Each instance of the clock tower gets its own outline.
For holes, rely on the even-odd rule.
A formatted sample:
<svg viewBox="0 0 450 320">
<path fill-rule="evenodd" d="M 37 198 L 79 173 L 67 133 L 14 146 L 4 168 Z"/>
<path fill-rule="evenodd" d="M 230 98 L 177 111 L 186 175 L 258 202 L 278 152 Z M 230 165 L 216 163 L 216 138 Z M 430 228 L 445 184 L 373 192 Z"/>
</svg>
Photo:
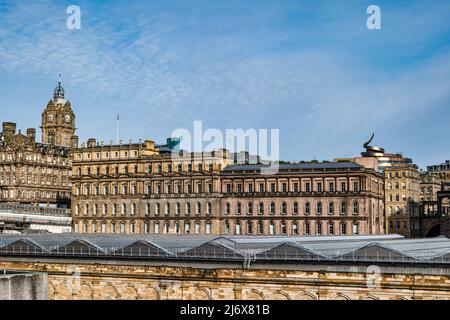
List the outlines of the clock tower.
<svg viewBox="0 0 450 320">
<path fill-rule="evenodd" d="M 65 99 L 64 90 L 61 85 L 61 81 L 59 80 L 58 85 L 55 89 L 53 99 L 48 102 L 47 106 L 42 114 L 41 131 L 42 129 L 42 143 L 70 148 L 77 147 L 78 142 L 78 138 L 75 134 L 75 115 L 71 107 L 71 103 Z"/>
</svg>

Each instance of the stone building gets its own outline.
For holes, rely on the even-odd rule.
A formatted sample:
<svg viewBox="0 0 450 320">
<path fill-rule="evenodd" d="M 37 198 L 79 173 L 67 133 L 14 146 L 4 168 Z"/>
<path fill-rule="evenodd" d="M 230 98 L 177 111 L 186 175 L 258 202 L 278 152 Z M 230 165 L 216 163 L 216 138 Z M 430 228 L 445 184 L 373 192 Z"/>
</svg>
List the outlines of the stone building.
<svg viewBox="0 0 450 320">
<path fill-rule="evenodd" d="M 383 178 L 381 174 L 353 163 L 312 163 L 280 165 L 279 172 L 274 175 L 261 174 L 261 165 L 233 165 L 235 157 L 224 150 L 210 153 L 197 154 L 165 152 L 151 141 L 136 144 L 116 145 L 102 145 L 91 139 L 88 144 L 74 151 L 72 200 L 74 233 L 119 233 L 182 234 L 248 234 L 253 235 L 384 234 Z"/>
<path fill-rule="evenodd" d="M 387 233 L 397 233 L 409 237 L 415 237 L 420 236 L 421 232 L 420 210 L 421 208 L 421 186 L 420 171 L 410 158 L 405 157 L 400 153 L 387 153 L 384 148 L 369 145 L 375 136 L 373 134 L 371 139 L 364 144 L 365 151 L 362 152 L 360 157 L 345 159 L 336 159 L 336 161 L 349 161 L 357 163 L 367 168 L 373 169 L 383 174 L 385 185 L 384 204 L 386 217 L 385 220 L 386 225 L 385 228 Z"/>
<path fill-rule="evenodd" d="M 36 130 L 32 128 L 28 129 L 25 136 L 20 130 L 16 133 L 16 124 L 8 122 L 3 123 L 3 130 L 0 136 L 0 201 L 12 204 L 20 204 L 56 207 L 70 205 L 70 179 L 72 164 L 72 155 L 71 148 L 77 144 L 77 138 L 74 134 L 75 130 L 75 117 L 69 101 L 65 100 L 63 87 L 58 83 L 53 98 L 48 104 L 43 113 L 41 126 L 42 134 L 42 143 L 36 142 Z"/>
<path fill-rule="evenodd" d="M 445 163 L 443 163 L 439 165 L 432 165 L 427 167 L 427 172 L 432 175 L 437 177 L 447 182 L 450 182 L 450 160 L 446 160 Z"/>
<path fill-rule="evenodd" d="M 48 273 L 48 299 L 64 300 L 272 300 L 450 300 L 450 240 L 444 237 L 428 239 L 405 239 L 397 235 L 373 236 L 293 237 L 228 237 L 198 236 L 92 235 L 43 235 L 26 237 L 0 235 L 0 269 Z M 178 315 L 168 313 L 173 319 Z"/>
<path fill-rule="evenodd" d="M 420 237 L 420 210 L 421 184 L 420 173 L 415 165 L 388 166 L 384 171 L 385 177 L 385 203 L 387 214 L 387 229 L 389 233 L 395 233 L 403 235 L 407 237 Z"/>
<path fill-rule="evenodd" d="M 226 167 L 220 175 L 222 196 L 220 206 L 221 234 L 272 235 L 321 235 L 384 234 L 384 207 L 383 198 L 384 188 L 383 177 L 375 171 L 353 163 L 295 163 L 280 165 L 277 173 L 273 175 L 265 175 L 261 172 L 264 166 L 260 165 L 235 165 Z"/>
<path fill-rule="evenodd" d="M 173 152 L 166 146 L 156 146 L 153 141 L 148 140 L 143 142 L 118 145 L 109 145 L 99 144 L 91 138 L 86 145 L 74 150 L 72 200 L 73 232 L 78 233 L 198 233 L 217 233 L 216 225 L 211 222 L 217 218 L 217 200 L 220 196 L 219 174 L 222 169 L 233 162 L 233 157 L 225 150 L 201 154 L 193 153 Z"/>
<path fill-rule="evenodd" d="M 15 211 L 20 210 L 21 207 L 28 209 L 32 207 L 47 208 L 69 208 L 71 191 L 70 177 L 72 170 L 72 147 L 76 146 L 78 138 L 74 135 L 75 129 L 75 117 L 69 101 L 64 99 L 64 90 L 59 82 L 52 98 L 43 112 L 41 125 L 42 135 L 42 142 L 36 142 L 36 129 L 30 127 L 24 135 L 20 130 L 16 131 L 16 123 L 4 122 L 0 136 L 0 203 L 4 205 L 13 206 Z"/>
</svg>

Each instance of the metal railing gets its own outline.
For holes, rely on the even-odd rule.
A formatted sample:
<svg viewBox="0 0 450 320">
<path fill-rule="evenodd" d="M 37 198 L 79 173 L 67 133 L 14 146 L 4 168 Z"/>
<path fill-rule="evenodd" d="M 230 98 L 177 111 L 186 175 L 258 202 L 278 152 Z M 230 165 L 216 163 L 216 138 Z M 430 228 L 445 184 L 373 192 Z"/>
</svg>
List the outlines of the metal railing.
<svg viewBox="0 0 450 320">
<path fill-rule="evenodd" d="M 95 258 L 112 259 L 116 258 L 131 259 L 180 260 L 201 260 L 241 262 L 245 267 L 249 268 L 252 262 L 273 262 L 328 263 L 369 263 L 394 264 L 398 263 L 407 264 L 425 264 L 446 265 L 450 265 L 450 259 L 444 255 L 440 257 L 430 257 L 425 255 L 421 258 L 415 258 L 405 255 L 373 256 L 364 255 L 346 254 L 338 256 L 324 256 L 312 253 L 295 253 L 284 251 L 267 253 L 269 252 L 256 253 L 254 252 L 233 252 L 226 250 L 212 250 L 176 248 L 170 252 L 153 248 L 131 248 L 127 247 L 123 248 L 117 247 L 101 248 L 76 246 L 54 247 L 47 248 L 17 245 L 19 246 L 7 246 L 0 248 L 0 256 L 32 256 L 55 257 Z"/>
</svg>

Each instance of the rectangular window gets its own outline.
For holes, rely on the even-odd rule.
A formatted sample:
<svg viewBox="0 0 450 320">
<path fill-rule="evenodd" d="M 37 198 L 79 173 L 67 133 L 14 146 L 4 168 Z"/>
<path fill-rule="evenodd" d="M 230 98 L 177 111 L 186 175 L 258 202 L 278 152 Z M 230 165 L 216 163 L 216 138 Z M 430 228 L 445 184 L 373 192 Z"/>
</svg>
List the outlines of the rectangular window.
<svg viewBox="0 0 450 320">
<path fill-rule="evenodd" d="M 321 222 L 317 222 L 316 227 L 316 234 L 318 235 L 322 235 L 322 226 Z"/>
<path fill-rule="evenodd" d="M 345 223 L 341 223 L 340 226 L 340 231 L 341 235 L 346 235 L 346 225 Z"/>
<path fill-rule="evenodd" d="M 309 193 L 310 191 L 311 193 L 311 186 L 309 182 L 305 183 L 305 191 Z"/>
<path fill-rule="evenodd" d="M 329 184 L 329 192 L 334 192 L 334 184 L 335 183 L 331 182 Z"/>
<path fill-rule="evenodd" d="M 322 187 L 322 183 L 320 182 L 318 183 L 317 184 L 317 192 L 322 192 L 323 191 Z"/>
<path fill-rule="evenodd" d="M 353 226 L 353 233 L 354 235 L 358 235 L 359 233 L 359 223 L 354 223 Z"/>
<path fill-rule="evenodd" d="M 298 235 L 298 224 L 296 223 L 295 222 L 292 226 L 293 235 Z"/>
<path fill-rule="evenodd" d="M 275 233 L 275 227 L 274 223 L 270 223 L 269 226 L 269 233 L 270 235 L 274 235 Z"/>
<path fill-rule="evenodd" d="M 265 184 L 261 183 L 259 185 L 259 192 L 263 193 L 264 191 L 264 185 Z"/>
<path fill-rule="evenodd" d="M 305 226 L 304 230 L 305 229 L 304 231 L 305 235 L 310 235 L 310 225 L 309 223 L 305 223 L 304 228 Z"/>
<path fill-rule="evenodd" d="M 329 223 L 328 226 L 328 234 L 330 235 L 334 235 L 334 223 Z"/>
</svg>

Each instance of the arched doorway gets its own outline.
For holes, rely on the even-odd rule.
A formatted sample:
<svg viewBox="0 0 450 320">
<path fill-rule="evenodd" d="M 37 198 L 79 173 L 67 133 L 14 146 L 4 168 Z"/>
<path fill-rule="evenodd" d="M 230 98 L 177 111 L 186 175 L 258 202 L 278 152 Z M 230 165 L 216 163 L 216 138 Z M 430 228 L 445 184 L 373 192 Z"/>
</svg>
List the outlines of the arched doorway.
<svg viewBox="0 0 450 320">
<path fill-rule="evenodd" d="M 426 237 L 436 237 L 441 235 L 441 224 L 439 223 L 430 228 L 426 235 Z"/>
</svg>

